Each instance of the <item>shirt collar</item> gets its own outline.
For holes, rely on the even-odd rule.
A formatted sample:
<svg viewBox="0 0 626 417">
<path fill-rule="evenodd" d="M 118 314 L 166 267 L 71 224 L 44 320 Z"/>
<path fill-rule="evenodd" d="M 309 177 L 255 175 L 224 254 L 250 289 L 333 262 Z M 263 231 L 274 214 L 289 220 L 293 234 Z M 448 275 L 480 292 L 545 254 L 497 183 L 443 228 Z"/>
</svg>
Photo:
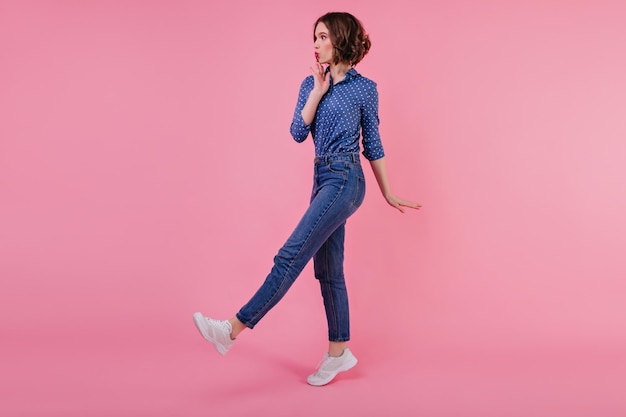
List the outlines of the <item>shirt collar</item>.
<svg viewBox="0 0 626 417">
<path fill-rule="evenodd" d="M 352 67 L 346 73 L 344 79 L 340 82 L 344 82 L 347 81 L 352 78 L 356 77 L 360 74 L 356 71 L 356 69 Z M 330 66 L 328 66 L 325 71 L 325 73 L 328 73 L 330 70 Z"/>
</svg>

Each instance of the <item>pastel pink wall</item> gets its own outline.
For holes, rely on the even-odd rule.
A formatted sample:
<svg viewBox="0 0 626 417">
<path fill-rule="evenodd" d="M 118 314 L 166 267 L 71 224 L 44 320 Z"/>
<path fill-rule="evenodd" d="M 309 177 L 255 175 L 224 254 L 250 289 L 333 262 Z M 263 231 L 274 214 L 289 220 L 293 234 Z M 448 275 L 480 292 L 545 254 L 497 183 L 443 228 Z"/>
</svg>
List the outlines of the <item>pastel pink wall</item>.
<svg viewBox="0 0 626 417">
<path fill-rule="evenodd" d="M 307 203 L 311 177 L 312 143 L 295 144 L 288 131 L 299 85 L 312 62 L 311 21 L 328 10 L 349 10 L 363 21 L 373 40 L 372 51 L 356 69 L 379 83 L 381 126 L 391 183 L 398 194 L 424 204 L 421 212 L 401 215 L 384 204 L 369 170 L 366 203 L 349 222 L 347 257 L 355 339 L 373 337 L 367 328 L 379 323 L 398 336 L 399 349 L 409 351 L 420 345 L 455 349 L 623 352 L 626 348 L 625 320 L 626 174 L 626 54 L 626 3 L 581 1 L 513 2 L 356 2 L 131 2 L 2 2 L 0 9 L 0 244 L 0 330 L 17 347 L 34 339 L 66 341 L 157 332 L 178 334 L 191 325 L 190 314 L 197 309 L 221 317 L 233 314 L 257 287 L 269 269 L 273 255 L 295 225 Z M 321 302 L 309 267 L 282 304 L 267 317 L 267 332 L 276 323 L 299 323 L 296 332 L 316 331 L 324 342 Z"/>
</svg>

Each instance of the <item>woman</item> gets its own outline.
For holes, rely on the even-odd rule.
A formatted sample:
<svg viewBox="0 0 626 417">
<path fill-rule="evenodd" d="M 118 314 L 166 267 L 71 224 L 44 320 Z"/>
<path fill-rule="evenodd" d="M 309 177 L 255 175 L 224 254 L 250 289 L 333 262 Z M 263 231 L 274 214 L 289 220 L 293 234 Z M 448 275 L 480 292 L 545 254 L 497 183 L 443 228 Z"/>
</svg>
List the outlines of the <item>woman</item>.
<svg viewBox="0 0 626 417">
<path fill-rule="evenodd" d="M 348 300 L 343 271 L 344 237 L 346 219 L 355 212 L 362 202 L 365 194 L 365 184 L 359 156 L 359 139 L 362 132 L 363 154 L 370 163 L 382 193 L 389 204 L 402 212 L 404 207 L 419 209 L 419 205 L 397 197 L 391 192 L 386 173 L 383 150 L 378 129 L 378 95 L 375 83 L 359 74 L 353 67 L 368 53 L 371 43 L 360 22 L 349 13 L 328 13 L 317 20 L 314 26 L 314 42 L 316 65 L 311 68 L 312 72 L 302 83 L 290 131 L 296 142 L 303 142 L 311 132 L 315 144 L 314 181 L 310 205 L 299 224 L 275 257 L 273 267 L 262 286 L 231 320 L 216 320 L 194 313 L 194 322 L 202 335 L 224 356 L 244 328 L 252 329 L 267 312 L 283 297 L 310 259 L 314 260 L 315 277 L 319 280 L 327 317 L 329 333 L 329 348 L 316 372 L 306 378 L 309 384 L 319 386 L 327 384 L 340 372 L 351 369 L 358 361 L 346 346 L 350 338 Z"/>
</svg>

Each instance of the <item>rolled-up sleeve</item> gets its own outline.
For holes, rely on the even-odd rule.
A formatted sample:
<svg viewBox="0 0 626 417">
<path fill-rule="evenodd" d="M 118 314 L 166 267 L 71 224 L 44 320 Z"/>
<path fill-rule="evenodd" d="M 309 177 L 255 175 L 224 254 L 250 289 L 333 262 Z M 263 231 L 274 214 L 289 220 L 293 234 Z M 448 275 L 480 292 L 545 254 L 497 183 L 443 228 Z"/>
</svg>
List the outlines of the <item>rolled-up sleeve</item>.
<svg viewBox="0 0 626 417">
<path fill-rule="evenodd" d="M 292 121 L 290 129 L 290 132 L 295 141 L 302 142 L 308 137 L 311 129 L 311 124 L 305 124 L 301 112 L 306 103 L 313 86 L 313 77 L 309 76 L 302 82 L 299 93 L 297 102 Z"/>
<path fill-rule="evenodd" d="M 379 159 L 385 156 L 380 136 L 379 129 L 378 104 L 378 94 L 375 82 L 371 82 L 367 89 L 365 96 L 365 100 L 361 108 L 361 124 L 363 149 L 363 154 L 366 159 L 371 161 Z"/>
</svg>

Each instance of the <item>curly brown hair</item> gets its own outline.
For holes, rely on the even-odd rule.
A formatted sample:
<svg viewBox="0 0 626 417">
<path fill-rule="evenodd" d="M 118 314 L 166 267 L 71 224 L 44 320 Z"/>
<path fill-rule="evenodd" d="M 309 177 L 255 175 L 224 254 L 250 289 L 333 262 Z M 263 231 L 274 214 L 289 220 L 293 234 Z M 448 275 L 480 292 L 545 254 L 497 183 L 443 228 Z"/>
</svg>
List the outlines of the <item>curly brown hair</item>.
<svg viewBox="0 0 626 417">
<path fill-rule="evenodd" d="M 368 52 L 371 46 L 370 38 L 365 32 L 361 22 L 351 14 L 344 12 L 332 12 L 324 15 L 317 19 L 313 28 L 314 33 L 313 36 L 315 42 L 315 29 L 320 22 L 324 23 L 329 30 L 330 39 L 333 46 L 333 59 L 334 63 L 344 62 L 353 65 L 359 63 Z"/>
</svg>

